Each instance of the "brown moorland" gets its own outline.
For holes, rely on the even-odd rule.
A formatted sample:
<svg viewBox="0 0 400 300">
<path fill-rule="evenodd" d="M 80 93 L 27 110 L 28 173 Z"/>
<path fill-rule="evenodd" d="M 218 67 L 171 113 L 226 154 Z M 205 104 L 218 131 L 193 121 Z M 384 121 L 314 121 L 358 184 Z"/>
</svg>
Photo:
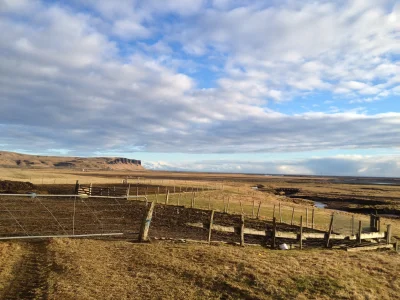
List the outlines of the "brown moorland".
<svg viewBox="0 0 400 300">
<path fill-rule="evenodd" d="M 30 299 L 139 299 L 143 298 L 156 299 L 317 299 L 395 299 L 400 292 L 400 256 L 393 251 L 351 253 L 340 250 L 309 249 L 305 250 L 275 251 L 253 246 L 241 247 L 229 245 L 203 245 L 188 243 L 157 242 L 150 244 L 137 244 L 126 241 L 104 240 L 51 239 L 31 242 L 4 241 L 0 243 L 0 298 L 7 299 L 25 298 Z M 247 213 L 251 213 L 251 204 L 254 199 L 263 202 L 262 213 L 270 218 L 272 206 L 281 202 L 300 209 L 312 206 L 307 196 L 329 197 L 339 202 L 343 199 L 363 199 L 372 203 L 356 203 L 352 205 L 376 207 L 373 201 L 390 201 L 390 209 L 398 209 L 399 185 L 380 186 L 365 184 L 350 184 L 323 177 L 296 177 L 235 174 L 224 174 L 136 171 L 97 171 L 83 172 L 79 170 L 58 169 L 0 168 L 1 179 L 33 182 L 37 191 L 57 191 L 60 182 L 69 190 L 77 178 L 81 182 L 102 185 L 120 184 L 126 177 L 133 184 L 167 187 L 208 187 L 216 190 L 198 194 L 198 205 L 207 208 L 210 193 L 217 208 L 227 196 L 231 198 L 231 210 L 239 211 L 239 201 L 249 204 Z M 275 193 L 278 188 L 298 188 L 297 199 Z M 384 219 L 384 224 L 391 222 L 395 236 L 399 234 L 400 223 L 395 219 Z M 332 210 L 322 210 L 318 212 L 323 225 L 328 220 Z M 255 185 L 264 185 L 257 192 L 250 188 Z M 346 212 L 337 212 L 338 216 L 352 216 Z M 355 214 L 366 222 L 367 216 Z M 149 195 L 149 200 L 154 200 L 155 195 Z M 303 196 L 306 201 L 296 202 Z M 171 195 L 172 203 L 178 199 Z"/>
</svg>

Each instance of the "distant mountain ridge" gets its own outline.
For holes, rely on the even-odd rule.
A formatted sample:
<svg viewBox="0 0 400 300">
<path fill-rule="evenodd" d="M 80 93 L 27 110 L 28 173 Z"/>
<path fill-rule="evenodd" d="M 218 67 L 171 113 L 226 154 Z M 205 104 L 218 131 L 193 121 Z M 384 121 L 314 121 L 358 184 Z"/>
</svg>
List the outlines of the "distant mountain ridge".
<svg viewBox="0 0 400 300">
<path fill-rule="evenodd" d="M 117 157 L 73 157 L 51 156 L 30 155 L 4 151 L 0 151 L 0 167 L 38 168 L 62 168 L 108 170 L 144 170 L 140 160 Z"/>
</svg>

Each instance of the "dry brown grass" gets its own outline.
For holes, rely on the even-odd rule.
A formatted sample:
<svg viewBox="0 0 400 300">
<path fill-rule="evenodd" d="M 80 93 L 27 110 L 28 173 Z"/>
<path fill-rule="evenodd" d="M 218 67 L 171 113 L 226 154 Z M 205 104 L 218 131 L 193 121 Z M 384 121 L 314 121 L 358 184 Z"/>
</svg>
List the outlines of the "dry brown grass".
<svg viewBox="0 0 400 300">
<path fill-rule="evenodd" d="M 259 247 L 211 246 L 192 244 L 133 244 L 129 242 L 61 239 L 53 239 L 47 247 L 50 270 L 48 278 L 48 299 L 55 299 L 338 299 L 396 299 L 400 292 L 400 256 L 393 252 L 349 253 L 342 251 L 272 251 Z M 25 243 L 1 243 L 2 254 L 14 261 L 20 259 Z M 7 276 L 11 272 L 2 272 L 0 280 L 7 283 Z"/>
<path fill-rule="evenodd" d="M 23 256 L 26 252 L 24 248 L 19 245 L 21 244 L 15 243 L 0 243 L 0 258 L 1 256 L 0 263 L 0 297 L 1 295 L 1 291 L 5 289 L 9 284 L 15 274 L 14 273 L 14 268 L 23 258 Z"/>
</svg>

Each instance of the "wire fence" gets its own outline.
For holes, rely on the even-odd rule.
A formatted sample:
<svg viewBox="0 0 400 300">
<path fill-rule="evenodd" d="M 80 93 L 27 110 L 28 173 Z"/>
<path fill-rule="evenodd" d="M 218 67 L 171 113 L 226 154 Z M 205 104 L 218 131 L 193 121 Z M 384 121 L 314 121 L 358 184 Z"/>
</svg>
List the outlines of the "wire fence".
<svg viewBox="0 0 400 300">
<path fill-rule="evenodd" d="M 123 197 L 81 197 L 77 195 L 0 195 L 0 238 L 10 236 L 68 235 L 109 234 L 123 234 L 128 235 L 138 231 L 143 212 L 144 206 L 132 205 L 134 200 L 154 201 L 158 203 L 196 208 L 206 210 L 214 210 L 231 214 L 241 214 L 251 218 L 266 220 L 272 220 L 274 216 L 278 222 L 293 225 L 299 225 L 302 217 L 303 227 L 325 231 L 329 229 L 331 218 L 333 211 L 308 205 L 308 206 L 288 202 L 287 198 L 253 191 L 245 191 L 240 188 L 234 188 L 226 189 L 222 183 L 216 183 L 210 186 L 200 184 L 196 186 L 176 185 L 166 186 L 147 185 L 143 183 L 131 184 L 128 195 Z M 333 232 L 348 235 L 353 235 L 358 232 L 359 221 L 361 221 L 362 232 L 367 232 L 371 230 L 368 216 L 341 212 L 335 214 L 332 226 Z"/>
<path fill-rule="evenodd" d="M 149 195 L 149 200 L 167 204 L 218 211 L 233 214 L 242 214 L 248 217 L 271 220 L 275 217 L 277 222 L 300 226 L 301 216 L 304 227 L 328 231 L 333 213 L 334 215 L 332 228 L 334 232 L 349 235 L 353 235 L 357 233 L 359 229 L 359 222 L 361 221 L 362 232 L 369 232 L 375 230 L 370 225 L 369 216 L 335 211 L 310 205 L 306 206 L 289 202 L 283 197 L 276 196 L 273 201 L 267 196 L 256 193 L 251 193 L 244 196 L 243 193 L 235 193 L 231 191 L 213 190 L 207 190 L 198 192 L 183 192 Z M 280 197 L 283 200 L 279 201 Z"/>
<path fill-rule="evenodd" d="M 0 195 L 0 237 L 35 236 L 72 235 L 99 235 L 130 234 L 137 230 L 140 220 L 137 216 L 142 214 L 142 210 L 140 206 L 134 206 L 131 201 L 121 198 L 110 198 L 94 197 L 88 198 L 71 195 L 39 195 L 35 196 L 23 195 Z"/>
</svg>

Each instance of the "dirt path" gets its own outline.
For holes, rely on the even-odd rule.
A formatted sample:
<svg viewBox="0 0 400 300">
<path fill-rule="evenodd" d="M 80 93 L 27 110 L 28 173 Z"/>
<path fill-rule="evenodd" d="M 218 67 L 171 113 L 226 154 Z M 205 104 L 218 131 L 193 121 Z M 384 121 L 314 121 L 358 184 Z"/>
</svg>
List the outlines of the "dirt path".
<svg viewBox="0 0 400 300">
<path fill-rule="evenodd" d="M 49 267 L 47 253 L 47 241 L 35 241 L 37 242 L 24 243 L 20 245 L 26 248 L 26 254 L 19 264 L 16 265 L 13 271 L 13 278 L 3 293 L 2 299 L 47 299 L 47 292 L 48 288 L 47 279 L 50 270 Z"/>
</svg>

